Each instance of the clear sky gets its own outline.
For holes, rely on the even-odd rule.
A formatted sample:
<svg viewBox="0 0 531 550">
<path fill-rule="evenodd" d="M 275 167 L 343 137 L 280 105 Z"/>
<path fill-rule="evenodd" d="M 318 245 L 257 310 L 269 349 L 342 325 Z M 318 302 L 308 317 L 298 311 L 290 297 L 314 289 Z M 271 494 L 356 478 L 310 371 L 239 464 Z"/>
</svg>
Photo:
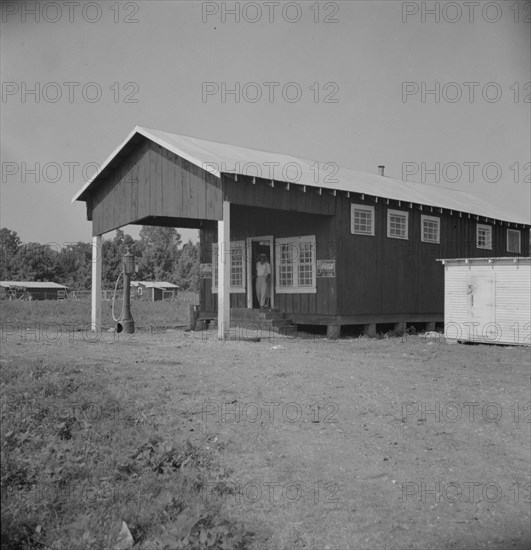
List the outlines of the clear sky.
<svg viewBox="0 0 531 550">
<path fill-rule="evenodd" d="M 504 0 L 457 8 L 455 2 L 352 1 L 348 2 L 200 2 L 138 0 L 134 2 L 38 2 L 36 13 L 34 2 L 2 2 L 1 49 L 1 151 L 2 169 L 0 225 L 17 231 L 23 240 L 61 243 L 91 239 L 84 203 L 71 204 L 72 197 L 105 159 L 137 125 L 328 162 L 372 173 L 384 163 L 387 175 L 401 179 L 406 168 L 409 180 L 433 185 L 438 171 L 439 185 L 464 190 L 491 200 L 519 217 L 530 217 L 530 83 L 530 3 Z M 239 94 L 221 95 L 239 85 Z M 182 231 L 186 238 L 194 232 Z"/>
</svg>

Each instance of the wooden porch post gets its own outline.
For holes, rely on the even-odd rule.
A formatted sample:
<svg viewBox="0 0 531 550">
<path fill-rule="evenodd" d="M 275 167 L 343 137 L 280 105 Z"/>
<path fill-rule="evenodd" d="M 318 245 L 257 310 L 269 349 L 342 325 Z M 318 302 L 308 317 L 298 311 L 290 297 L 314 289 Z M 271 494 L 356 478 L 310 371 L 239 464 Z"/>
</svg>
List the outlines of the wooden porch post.
<svg viewBox="0 0 531 550">
<path fill-rule="evenodd" d="M 91 331 L 94 332 L 101 330 L 102 312 L 102 292 L 101 288 L 102 270 L 102 235 L 92 237 L 92 274 L 91 297 Z"/>
<path fill-rule="evenodd" d="M 407 328 L 407 324 L 404 322 L 396 322 L 398 323 L 394 323 L 394 331 L 392 331 L 396 334 L 394 335 L 401 336 L 405 333 Z"/>
<path fill-rule="evenodd" d="M 230 283 L 230 202 L 223 200 L 223 216 L 222 220 L 218 221 L 218 339 L 225 340 L 230 324 L 230 293 L 229 289 Z"/>
</svg>

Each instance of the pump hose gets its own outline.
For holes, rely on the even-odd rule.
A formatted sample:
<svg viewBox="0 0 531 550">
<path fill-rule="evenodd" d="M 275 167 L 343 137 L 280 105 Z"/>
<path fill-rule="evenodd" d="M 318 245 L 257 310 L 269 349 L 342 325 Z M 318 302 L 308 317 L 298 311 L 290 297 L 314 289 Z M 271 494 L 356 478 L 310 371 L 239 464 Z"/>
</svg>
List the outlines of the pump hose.
<svg viewBox="0 0 531 550">
<path fill-rule="evenodd" d="M 122 309 L 119 317 L 117 319 L 115 316 L 115 307 L 114 309 L 116 296 L 119 281 L 123 274 L 123 272 L 120 272 L 116 281 L 114 292 L 112 300 L 112 315 L 113 319 L 115 322 L 119 322 L 123 317 L 124 313 L 125 300 L 123 300 L 122 307 Z"/>
</svg>

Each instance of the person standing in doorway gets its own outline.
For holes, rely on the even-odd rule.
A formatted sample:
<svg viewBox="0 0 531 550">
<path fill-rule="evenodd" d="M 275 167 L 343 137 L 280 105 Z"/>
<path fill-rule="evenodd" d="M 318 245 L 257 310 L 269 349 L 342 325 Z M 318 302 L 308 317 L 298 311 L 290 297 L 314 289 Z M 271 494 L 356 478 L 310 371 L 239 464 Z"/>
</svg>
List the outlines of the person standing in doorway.
<svg viewBox="0 0 531 550">
<path fill-rule="evenodd" d="M 261 253 L 259 257 L 259 260 L 256 265 L 256 294 L 261 309 L 265 308 L 269 301 L 269 290 L 271 278 L 271 267 L 266 254 Z"/>
</svg>

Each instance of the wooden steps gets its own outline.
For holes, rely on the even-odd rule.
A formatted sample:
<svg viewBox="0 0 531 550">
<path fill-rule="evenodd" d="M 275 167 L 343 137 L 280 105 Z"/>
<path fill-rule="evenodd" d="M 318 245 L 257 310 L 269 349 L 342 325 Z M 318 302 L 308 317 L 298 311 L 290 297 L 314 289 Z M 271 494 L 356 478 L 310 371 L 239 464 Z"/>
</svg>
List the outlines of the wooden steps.
<svg viewBox="0 0 531 550">
<path fill-rule="evenodd" d="M 258 309 L 236 308 L 231 308 L 231 326 L 236 327 L 240 327 L 246 330 L 264 330 L 292 336 L 297 335 L 297 326 L 292 324 L 291 320 L 287 318 L 285 313 L 275 309 Z"/>
<path fill-rule="evenodd" d="M 291 320 L 287 318 L 285 313 L 275 309 L 259 309 L 237 308 L 231 308 L 231 328 L 247 333 L 253 331 L 258 331 L 262 333 L 275 333 L 293 337 L 297 337 L 297 325 L 293 324 Z M 213 329 L 217 327 L 217 317 L 216 313 L 203 312 L 199 315 L 196 330 Z"/>
</svg>

